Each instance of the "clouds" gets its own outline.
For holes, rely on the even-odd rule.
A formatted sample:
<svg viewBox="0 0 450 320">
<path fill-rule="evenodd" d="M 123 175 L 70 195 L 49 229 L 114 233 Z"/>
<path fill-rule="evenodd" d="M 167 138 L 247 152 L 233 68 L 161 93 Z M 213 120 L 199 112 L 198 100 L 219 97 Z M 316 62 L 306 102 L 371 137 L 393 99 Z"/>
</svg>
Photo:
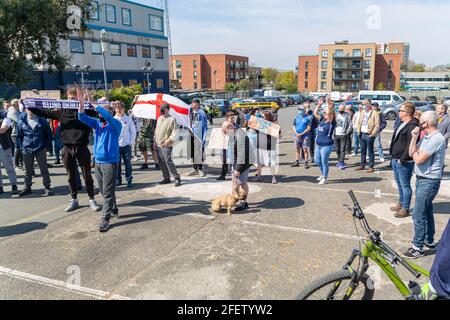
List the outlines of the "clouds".
<svg viewBox="0 0 450 320">
<path fill-rule="evenodd" d="M 448 40 L 450 24 L 447 14 L 450 10 L 450 2 L 443 0 L 361 0 L 325 0 L 319 1 L 307 0 L 169 0 L 173 46 L 174 53 L 225 53 L 247 55 L 253 63 L 263 66 L 272 66 L 284 69 L 291 69 L 296 65 L 298 55 L 317 53 L 319 44 L 333 42 L 337 40 L 348 40 L 352 42 L 387 42 L 396 40 L 411 42 L 411 58 L 418 62 L 423 62 L 431 66 L 450 62 L 450 44 Z M 380 22 L 374 11 L 366 11 L 370 7 L 379 9 Z M 370 24 L 369 18 L 379 23 L 379 28 L 374 28 L 377 24 Z"/>
</svg>

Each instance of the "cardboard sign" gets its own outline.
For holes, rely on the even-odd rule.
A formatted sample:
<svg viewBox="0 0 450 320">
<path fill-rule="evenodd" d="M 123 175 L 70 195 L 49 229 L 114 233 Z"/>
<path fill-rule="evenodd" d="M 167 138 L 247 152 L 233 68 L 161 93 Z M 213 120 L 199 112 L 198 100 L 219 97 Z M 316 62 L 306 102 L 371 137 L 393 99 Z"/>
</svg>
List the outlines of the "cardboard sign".
<svg viewBox="0 0 450 320">
<path fill-rule="evenodd" d="M 268 108 L 279 109 L 279 105 L 277 103 L 273 102 L 257 102 L 255 103 L 238 103 L 234 104 L 232 108 L 233 110 L 238 109 L 246 109 L 251 108 L 249 109 L 254 109 L 258 108 L 259 109 Z"/>
<path fill-rule="evenodd" d="M 221 128 L 215 128 L 213 129 L 212 130 L 211 135 L 209 139 L 208 149 L 214 149 L 219 150 L 228 149 L 228 146 L 229 136 L 225 135 L 222 130 Z"/>
<path fill-rule="evenodd" d="M 61 99 L 61 94 L 59 90 L 43 90 L 41 91 L 35 90 L 31 91 L 21 91 L 21 99 L 32 98 L 38 98 L 53 99 L 57 99 L 57 100 Z"/>
<path fill-rule="evenodd" d="M 249 121 L 248 122 L 248 126 L 253 129 L 258 130 L 258 131 L 274 137 L 278 138 L 280 134 L 280 126 L 277 124 L 271 122 L 264 119 L 255 117 L 256 116 L 251 116 Z"/>
</svg>

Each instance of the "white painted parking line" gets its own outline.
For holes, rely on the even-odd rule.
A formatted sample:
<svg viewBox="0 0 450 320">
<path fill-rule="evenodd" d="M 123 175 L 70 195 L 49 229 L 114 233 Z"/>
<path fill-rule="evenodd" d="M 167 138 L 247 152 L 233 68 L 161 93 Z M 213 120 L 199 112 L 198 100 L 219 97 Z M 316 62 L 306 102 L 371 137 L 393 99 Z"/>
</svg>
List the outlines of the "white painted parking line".
<svg viewBox="0 0 450 320">
<path fill-rule="evenodd" d="M 304 233 L 312 234 L 316 234 L 328 236 L 336 238 L 336 237 L 339 238 L 351 240 L 358 240 L 362 239 L 362 238 L 355 236 L 336 233 L 324 231 L 307 229 L 301 228 L 291 227 L 276 225 L 262 223 L 246 221 L 241 222 L 242 226 L 243 225 L 259 227 L 289 231 Z"/>
<path fill-rule="evenodd" d="M 63 281 L 51 279 L 27 273 L 22 272 L 4 267 L 0 266 L 0 275 L 15 279 L 24 281 L 57 289 L 63 290 L 75 294 L 83 295 L 83 296 L 101 300 L 130 300 L 130 298 L 125 297 L 118 295 L 112 295 L 109 293 L 104 291 L 88 288 L 67 283 Z"/>
</svg>

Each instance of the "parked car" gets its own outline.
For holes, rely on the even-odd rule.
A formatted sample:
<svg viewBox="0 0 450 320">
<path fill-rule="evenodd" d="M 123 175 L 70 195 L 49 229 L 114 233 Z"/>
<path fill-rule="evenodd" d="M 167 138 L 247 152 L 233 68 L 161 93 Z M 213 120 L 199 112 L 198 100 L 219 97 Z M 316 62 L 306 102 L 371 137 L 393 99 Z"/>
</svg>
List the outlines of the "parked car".
<svg viewBox="0 0 450 320">
<path fill-rule="evenodd" d="M 293 99 L 295 105 L 299 105 L 305 102 L 307 98 L 299 94 L 293 94 L 288 96 Z"/>
<path fill-rule="evenodd" d="M 205 100 L 203 103 L 203 105 L 213 107 L 211 108 L 220 110 L 220 112 L 222 116 L 226 114 L 231 109 L 231 105 L 229 101 L 224 99 L 214 99 L 212 100 Z"/>
<path fill-rule="evenodd" d="M 399 102 L 401 103 L 391 104 L 387 104 L 380 107 L 387 120 L 396 120 L 399 114 L 399 110 L 401 106 L 404 102 Z M 430 103 L 429 102 L 413 101 L 409 101 L 412 102 L 415 106 L 416 110 L 424 112 L 427 111 L 435 111 L 435 107 Z"/>
<path fill-rule="evenodd" d="M 411 101 L 420 101 L 420 98 L 417 96 L 413 96 L 408 100 Z"/>
<path fill-rule="evenodd" d="M 443 103 L 450 107 L 450 96 L 446 96 L 448 97 L 444 97 L 442 100 L 442 104 Z"/>
<path fill-rule="evenodd" d="M 437 104 L 437 97 L 435 96 L 427 96 L 425 100 L 425 101 L 429 102 L 433 104 Z"/>
</svg>

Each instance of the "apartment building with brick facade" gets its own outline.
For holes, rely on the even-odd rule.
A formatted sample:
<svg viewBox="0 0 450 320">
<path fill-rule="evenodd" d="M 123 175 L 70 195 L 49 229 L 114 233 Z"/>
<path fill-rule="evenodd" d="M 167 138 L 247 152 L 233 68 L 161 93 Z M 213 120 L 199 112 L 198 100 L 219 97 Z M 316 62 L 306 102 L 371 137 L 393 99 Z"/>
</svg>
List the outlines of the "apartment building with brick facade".
<svg viewBox="0 0 450 320">
<path fill-rule="evenodd" d="M 329 44 L 319 45 L 319 54 L 311 56 L 300 56 L 298 59 L 298 84 L 300 92 L 330 92 L 334 91 L 349 92 L 357 92 L 361 90 L 375 90 L 382 87 L 386 90 L 397 90 L 400 86 L 401 66 L 404 60 L 405 53 L 396 50 L 396 54 L 386 53 L 386 48 L 374 43 L 357 43 L 353 44 L 345 41 Z"/>
<path fill-rule="evenodd" d="M 227 83 L 237 83 L 242 80 L 250 77 L 249 66 L 249 57 L 224 54 L 187 54 L 185 55 L 173 55 L 171 59 L 173 78 L 178 84 L 180 89 L 187 90 L 223 90 Z"/>
</svg>

